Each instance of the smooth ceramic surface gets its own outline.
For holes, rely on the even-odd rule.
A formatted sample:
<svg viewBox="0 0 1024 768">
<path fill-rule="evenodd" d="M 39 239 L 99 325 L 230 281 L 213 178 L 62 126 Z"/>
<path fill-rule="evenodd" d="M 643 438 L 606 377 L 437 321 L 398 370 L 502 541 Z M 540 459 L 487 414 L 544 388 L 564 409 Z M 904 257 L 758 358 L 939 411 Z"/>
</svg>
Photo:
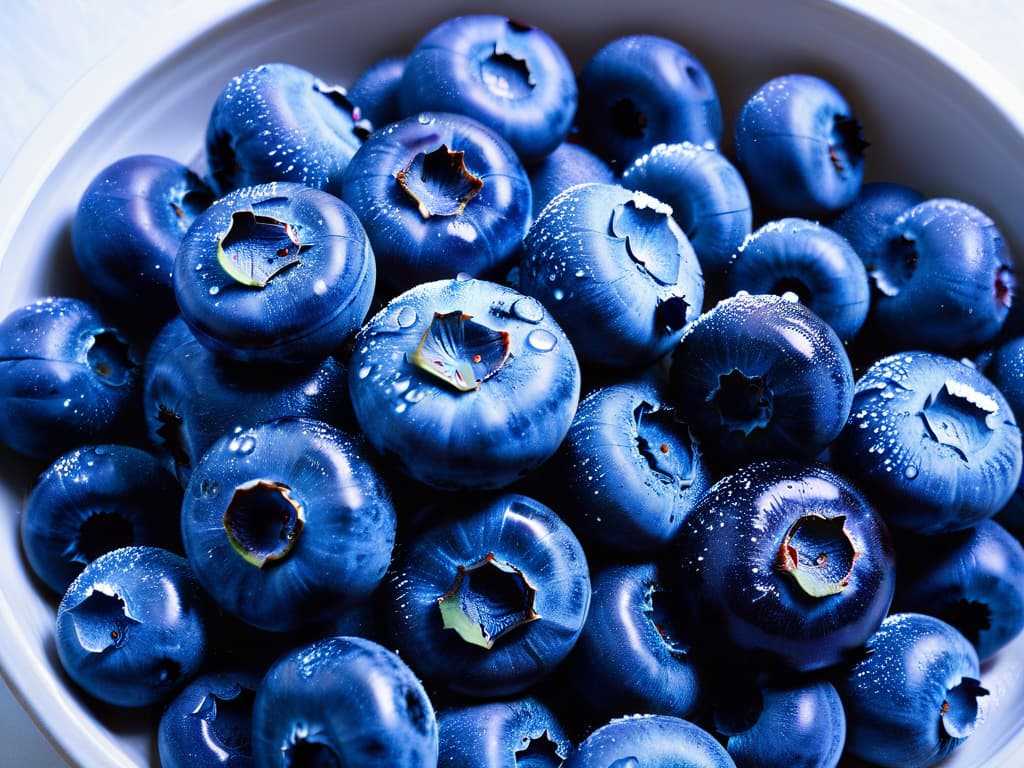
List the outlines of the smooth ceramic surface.
<svg viewBox="0 0 1024 768">
<path fill-rule="evenodd" d="M 590 3 L 585 14 L 567 0 L 519 0 L 512 9 L 500 3 L 445 0 L 413 5 L 400 0 L 312 0 L 306 3 L 233 1 L 225 3 L 190 3 L 151 36 L 134 40 L 88 73 L 50 113 L 12 162 L 0 186 L 0 313 L 46 293 L 75 293 L 82 288 L 69 253 L 67 226 L 79 195 L 93 175 L 112 160 L 136 152 L 156 152 L 187 161 L 198 158 L 208 109 L 226 80 L 249 65 L 274 60 L 290 61 L 344 85 L 378 55 L 401 53 L 430 25 L 456 12 L 509 12 L 550 32 L 578 64 L 609 39 L 626 33 L 653 31 L 679 40 L 701 58 L 716 81 L 728 120 L 751 91 L 771 75 L 807 70 L 832 78 L 856 106 L 872 144 L 868 156 L 868 177 L 913 184 L 930 196 L 955 196 L 971 201 L 997 219 L 1015 253 L 1024 253 L 1024 220 L 1016 211 L 1024 189 L 1024 106 L 1019 93 L 971 52 L 883 1 L 827 3 L 820 0 L 777 0 L 753 23 L 739 23 L 761 5 L 745 0 L 634 0 L 629 3 Z M 156 713 L 130 713 L 92 705 L 77 695 L 57 667 L 52 637 L 55 601 L 43 598 L 27 572 L 18 547 L 17 526 L 22 500 L 33 479 L 30 465 L 10 452 L 0 453 L 0 620 L 7 629 L 0 651 L 0 666 L 16 695 L 71 763 L 84 766 L 156 766 L 152 736 Z M 1009 765 L 1024 743 L 1024 641 L 1018 641 L 983 671 L 989 690 L 985 723 L 948 766 Z"/>
</svg>

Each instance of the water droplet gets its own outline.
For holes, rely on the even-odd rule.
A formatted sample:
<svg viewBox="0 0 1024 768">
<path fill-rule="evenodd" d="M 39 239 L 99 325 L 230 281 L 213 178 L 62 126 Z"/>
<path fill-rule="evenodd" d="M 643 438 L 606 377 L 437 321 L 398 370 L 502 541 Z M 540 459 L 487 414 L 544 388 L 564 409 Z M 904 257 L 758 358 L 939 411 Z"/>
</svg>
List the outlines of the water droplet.
<svg viewBox="0 0 1024 768">
<path fill-rule="evenodd" d="M 540 323 L 544 316 L 544 309 L 540 302 L 532 297 L 525 296 L 515 300 L 511 308 L 513 314 L 520 320 L 533 324 Z"/>
<path fill-rule="evenodd" d="M 213 286 L 209 288 L 209 295 L 214 296 L 218 295 L 219 294 L 220 288 L 217 286 Z"/>
<path fill-rule="evenodd" d="M 460 282 L 466 282 L 472 280 L 472 276 L 468 273 L 464 272 L 459 272 L 456 276 L 456 280 Z"/>
<path fill-rule="evenodd" d="M 405 393 L 404 398 L 407 402 L 415 404 L 423 399 L 425 395 L 425 391 L 418 388 L 414 388 Z"/>
<path fill-rule="evenodd" d="M 557 339 L 555 335 L 546 329 L 539 328 L 530 332 L 526 339 L 527 345 L 536 351 L 541 352 L 547 352 L 553 350 L 557 343 Z"/>
<path fill-rule="evenodd" d="M 408 328 L 412 326 L 416 323 L 418 316 L 416 311 L 412 306 L 405 305 L 400 308 L 396 315 L 395 321 L 399 328 Z"/>
<path fill-rule="evenodd" d="M 326 281 L 320 279 L 314 282 L 313 289 L 314 294 L 320 296 L 324 295 L 327 291 L 327 286 Z"/>
<path fill-rule="evenodd" d="M 422 125 L 428 125 L 432 123 L 434 119 L 431 115 L 424 113 L 420 113 L 417 118 L 418 123 Z"/>
<path fill-rule="evenodd" d="M 407 402 L 399 402 L 394 409 L 397 414 L 403 414 L 407 407 Z"/>
<path fill-rule="evenodd" d="M 564 292 L 561 288 L 556 288 L 553 292 L 553 298 L 557 301 L 561 301 L 564 297 Z"/>
<path fill-rule="evenodd" d="M 917 467 L 912 465 L 908 465 L 905 469 L 904 474 L 907 479 L 914 479 L 918 475 L 918 471 Z"/>
<path fill-rule="evenodd" d="M 360 379 L 364 379 L 368 377 L 372 372 L 373 366 L 369 365 L 365 365 L 358 370 L 357 374 Z"/>
</svg>

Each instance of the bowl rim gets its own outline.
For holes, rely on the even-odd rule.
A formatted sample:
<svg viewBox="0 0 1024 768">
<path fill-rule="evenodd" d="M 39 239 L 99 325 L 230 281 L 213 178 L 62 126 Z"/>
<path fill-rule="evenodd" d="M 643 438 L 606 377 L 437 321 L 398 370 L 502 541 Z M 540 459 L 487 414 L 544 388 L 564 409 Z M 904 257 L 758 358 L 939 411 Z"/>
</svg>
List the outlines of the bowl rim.
<svg viewBox="0 0 1024 768">
<path fill-rule="evenodd" d="M 121 46 L 103 56 L 61 96 L 14 153 L 12 160 L 0 175 L 0 266 L 11 248 L 13 237 L 44 183 L 73 144 L 129 86 L 159 68 L 200 35 L 213 32 L 235 18 L 286 0 L 186 0 L 180 5 L 149 20 Z M 830 6 L 872 22 L 897 35 L 982 95 L 989 106 L 1009 123 L 1017 133 L 1024 137 L 1024 91 L 980 54 L 931 19 L 895 0 L 804 0 Z M 134 763 L 113 759 L 123 751 L 104 729 L 77 720 L 50 666 L 39 662 L 39 649 L 31 648 L 23 635 L 17 635 L 0 645 L 0 673 L 14 696 L 58 754 L 71 765 L 105 764 L 135 768 Z M 61 738 L 48 727 L 43 712 L 61 711 L 74 723 L 75 740 Z M 0 624 L 16 627 L 18 616 L 0 584 Z M 1000 746 L 1004 751 L 1012 739 Z M 51 680 L 41 687 L 40 680 Z"/>
</svg>

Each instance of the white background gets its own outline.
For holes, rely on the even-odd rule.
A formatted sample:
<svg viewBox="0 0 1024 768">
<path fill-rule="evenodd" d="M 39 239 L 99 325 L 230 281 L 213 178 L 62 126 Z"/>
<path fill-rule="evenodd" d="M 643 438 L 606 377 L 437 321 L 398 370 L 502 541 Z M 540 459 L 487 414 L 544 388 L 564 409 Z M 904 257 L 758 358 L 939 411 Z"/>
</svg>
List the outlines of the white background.
<svg viewBox="0 0 1024 768">
<path fill-rule="evenodd" d="M 179 10 L 185 0 L 3 0 L 4 25 L 0 35 L 0 171 L 4 171 L 24 141 L 52 107 L 83 74 L 126 39 L 141 34 L 164 17 Z M 894 5 L 902 5 L 947 29 L 1024 91 L 1024 57 L 1021 52 L 1021 42 L 1024 38 L 1024 4 L 1017 0 L 889 0 Z M 6 688 L 0 682 L 0 743 L 4 752 L 0 763 L 11 768 L 66 768 L 62 759 L 54 752 Z"/>
</svg>

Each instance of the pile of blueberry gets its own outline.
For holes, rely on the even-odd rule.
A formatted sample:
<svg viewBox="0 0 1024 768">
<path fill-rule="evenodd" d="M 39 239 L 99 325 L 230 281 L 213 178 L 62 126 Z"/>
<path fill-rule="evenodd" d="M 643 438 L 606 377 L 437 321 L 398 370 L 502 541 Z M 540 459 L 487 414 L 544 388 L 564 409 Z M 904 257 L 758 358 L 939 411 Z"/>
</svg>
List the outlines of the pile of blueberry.
<svg viewBox="0 0 1024 768">
<path fill-rule="evenodd" d="M 256 66 L 229 81 L 211 108 L 201 172 L 161 155 L 126 156 L 105 169 L 86 187 L 72 225 L 73 254 L 91 289 L 85 297 L 41 297 L 0 322 L 0 439 L 41 469 L 19 520 L 25 558 L 56 606 L 56 651 L 63 669 L 88 698 L 159 712 L 159 761 L 172 766 L 564 766 L 568 768 L 837 765 L 842 758 L 904 768 L 936 764 L 971 735 L 988 702 L 981 668 L 1024 629 L 1024 505 L 1020 416 L 1024 416 L 1024 341 L 1007 321 L 1014 289 L 1012 259 L 994 221 L 966 201 L 929 197 L 897 181 L 865 183 L 863 128 L 839 88 L 810 73 L 775 77 L 748 97 L 728 142 L 712 76 L 680 43 L 650 34 L 613 39 L 577 71 L 544 31 L 499 16 L 452 17 L 426 33 L 405 58 L 379 60 L 346 89 L 284 62 Z"/>
</svg>

